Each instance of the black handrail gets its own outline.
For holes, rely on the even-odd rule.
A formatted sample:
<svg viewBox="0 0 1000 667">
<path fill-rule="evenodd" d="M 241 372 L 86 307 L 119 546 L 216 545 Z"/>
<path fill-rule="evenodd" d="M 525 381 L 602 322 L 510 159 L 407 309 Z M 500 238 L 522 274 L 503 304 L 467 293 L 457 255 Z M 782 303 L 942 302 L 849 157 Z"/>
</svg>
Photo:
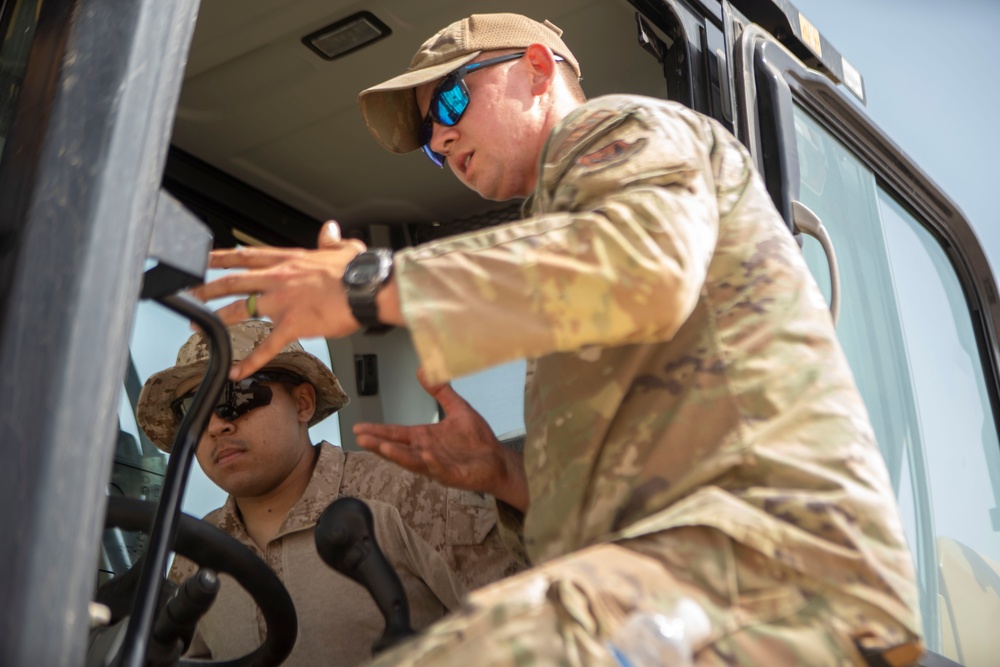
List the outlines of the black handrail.
<svg viewBox="0 0 1000 667">
<path fill-rule="evenodd" d="M 181 505 L 198 440 L 207 426 L 213 409 L 226 381 L 232 358 L 228 332 L 220 320 L 203 303 L 184 295 L 172 295 L 154 299 L 159 303 L 192 321 L 200 327 L 209 344 L 210 354 L 206 374 L 199 387 L 191 410 L 186 414 L 177 431 L 164 480 L 163 492 L 160 500 L 140 576 L 136 601 L 125 636 L 122 665 L 126 667 L 143 667 L 159 598 L 168 557 L 176 537 Z"/>
</svg>

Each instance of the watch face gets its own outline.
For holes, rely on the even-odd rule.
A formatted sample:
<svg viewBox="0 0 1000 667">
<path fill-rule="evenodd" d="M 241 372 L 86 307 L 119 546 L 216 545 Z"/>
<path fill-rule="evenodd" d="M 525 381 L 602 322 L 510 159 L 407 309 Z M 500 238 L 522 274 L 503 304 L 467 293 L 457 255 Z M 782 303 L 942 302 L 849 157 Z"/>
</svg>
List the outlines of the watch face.
<svg viewBox="0 0 1000 667">
<path fill-rule="evenodd" d="M 347 267 L 344 276 L 344 281 L 353 285 L 362 285 L 367 283 L 374 279 L 378 273 L 379 267 L 379 261 L 377 257 L 366 254 L 360 254 Z"/>
</svg>

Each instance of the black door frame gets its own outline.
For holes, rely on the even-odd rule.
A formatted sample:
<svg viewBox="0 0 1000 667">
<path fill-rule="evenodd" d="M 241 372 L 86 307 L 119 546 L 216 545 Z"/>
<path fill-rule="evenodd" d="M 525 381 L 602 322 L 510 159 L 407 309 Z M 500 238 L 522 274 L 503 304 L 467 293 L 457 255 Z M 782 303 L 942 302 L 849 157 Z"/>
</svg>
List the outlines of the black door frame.
<svg viewBox="0 0 1000 667">
<path fill-rule="evenodd" d="M 0 337 L 0 438 L 2 457 L 0 468 L 0 558 L 8 575 L 0 579 L 0 607 L 4 610 L 0 636 L 0 664 L 63 666 L 83 663 L 105 506 L 105 488 L 109 478 L 117 430 L 117 413 L 136 303 L 139 295 L 170 134 L 199 0 L 46 0 L 42 6 L 11 130 L 0 167 Z"/>
</svg>

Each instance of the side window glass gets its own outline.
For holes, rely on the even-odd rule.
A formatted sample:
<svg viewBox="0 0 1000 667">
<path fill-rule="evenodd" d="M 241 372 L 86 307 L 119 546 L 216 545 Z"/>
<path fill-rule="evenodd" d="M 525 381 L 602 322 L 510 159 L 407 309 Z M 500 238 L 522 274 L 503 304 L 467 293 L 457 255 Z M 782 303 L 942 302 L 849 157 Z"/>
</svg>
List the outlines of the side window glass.
<svg viewBox="0 0 1000 667">
<path fill-rule="evenodd" d="M 19 94 L 42 2 L 41 0 L 15 0 L 11 2 L 0 2 L 0 157 L 10 131 L 10 125 Z"/>
<path fill-rule="evenodd" d="M 801 178 L 800 199 L 824 221 L 837 253 L 841 276 L 841 310 L 837 328 L 838 337 L 850 362 L 860 391 L 868 407 L 879 444 L 896 488 L 899 484 L 899 465 L 903 450 L 901 445 L 915 409 L 910 400 L 887 401 L 888 397 L 910 396 L 909 373 L 903 348 L 902 334 L 893 287 L 883 226 L 881 222 L 874 174 L 805 112 L 796 107 L 795 119 Z M 831 294 L 827 259 L 819 242 L 802 234 L 804 256 L 828 302 Z"/>
<path fill-rule="evenodd" d="M 868 410 L 898 498 L 906 532 L 916 562 L 921 590 L 921 609 L 928 648 L 967 665 L 990 664 L 987 652 L 990 634 L 981 621 L 1000 614 L 1000 444 L 969 308 L 958 278 L 942 247 L 924 226 L 879 185 L 873 172 L 802 109 L 797 107 L 795 118 L 801 178 L 800 197 L 825 223 L 836 250 L 841 274 L 841 314 L 837 331 Z M 827 259 L 818 243 L 806 236 L 802 252 L 827 299 L 830 293 Z"/>
<path fill-rule="evenodd" d="M 524 417 L 523 412 L 524 400 L 525 362 L 520 360 L 495 367 L 476 374 L 457 379 L 452 384 L 453 388 L 479 412 L 487 421 L 496 435 L 504 440 L 524 433 Z"/>
<path fill-rule="evenodd" d="M 996 657 L 988 619 L 1000 619 L 1000 442 L 970 315 L 961 285 L 940 244 L 916 219 L 887 193 L 880 190 L 879 200 L 902 327 L 916 406 L 916 415 L 923 438 L 923 452 L 913 452 L 914 462 L 922 453 L 922 471 L 927 483 L 913 481 L 915 490 L 923 490 L 927 497 L 914 500 L 915 509 L 930 508 L 937 561 L 940 653 L 970 667 L 992 664 Z"/>
</svg>

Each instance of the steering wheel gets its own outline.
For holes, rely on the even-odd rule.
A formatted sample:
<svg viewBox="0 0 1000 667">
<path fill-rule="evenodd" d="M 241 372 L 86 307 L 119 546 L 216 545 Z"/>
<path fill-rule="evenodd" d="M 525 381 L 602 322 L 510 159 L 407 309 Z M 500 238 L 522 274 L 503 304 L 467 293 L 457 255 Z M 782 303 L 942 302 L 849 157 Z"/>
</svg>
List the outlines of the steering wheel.
<svg viewBox="0 0 1000 667">
<path fill-rule="evenodd" d="M 208 523 L 179 513 L 174 551 L 201 566 L 231 575 L 252 597 L 262 612 L 267 628 L 263 643 L 254 651 L 236 659 L 224 661 L 181 659 L 179 664 L 184 667 L 268 667 L 281 664 L 289 655 L 295 643 L 298 629 L 296 612 L 291 597 L 277 575 L 258 557 L 237 540 Z M 157 507 L 156 503 L 121 497 L 108 497 L 106 528 L 117 528 L 148 533 L 153 523 Z"/>
</svg>

